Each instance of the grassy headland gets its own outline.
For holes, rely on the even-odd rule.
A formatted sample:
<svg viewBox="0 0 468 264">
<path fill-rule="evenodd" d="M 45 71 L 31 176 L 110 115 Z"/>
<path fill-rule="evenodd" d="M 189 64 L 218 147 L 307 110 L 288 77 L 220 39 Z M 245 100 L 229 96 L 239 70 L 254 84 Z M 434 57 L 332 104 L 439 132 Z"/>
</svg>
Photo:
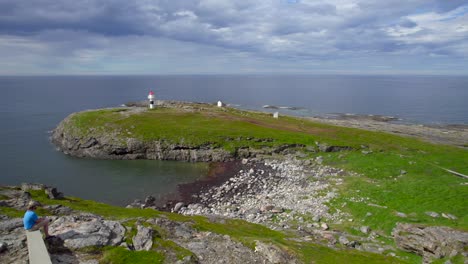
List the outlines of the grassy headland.
<svg viewBox="0 0 468 264">
<path fill-rule="evenodd" d="M 360 173 L 360 176 L 348 179 L 342 191 L 344 199 L 349 196 L 354 196 L 359 189 L 359 196 L 371 198 L 372 203 L 387 206 L 389 210 L 418 214 L 418 220 L 429 224 L 442 224 L 468 229 L 468 206 L 464 200 L 468 194 L 468 186 L 464 184 L 466 180 L 455 176 L 439 168 L 446 168 L 468 175 L 468 150 L 444 145 L 435 145 L 415 139 L 383 133 L 316 123 L 299 118 L 283 117 L 276 119 L 265 113 L 250 112 L 227 108 L 219 108 L 203 105 L 189 110 L 181 108 L 161 108 L 133 113 L 126 109 L 109 109 L 83 112 L 73 116 L 68 124 L 71 132 L 82 138 L 91 137 L 98 137 L 100 133 L 117 135 L 116 140 L 123 142 L 128 138 L 136 138 L 142 141 L 153 141 L 162 140 L 181 145 L 192 146 L 212 145 L 234 152 L 241 147 L 259 148 L 280 147 L 286 144 L 299 144 L 307 146 L 309 150 L 316 149 L 316 142 L 323 144 L 352 147 L 353 150 L 334 153 L 307 152 L 311 156 L 323 156 L 326 163 Z M 433 219 L 425 216 L 424 211 L 446 212 L 456 215 L 460 220 Z M 375 222 L 384 227 L 389 219 L 382 219 Z M 346 208 L 353 211 L 354 204 L 350 202 Z M 357 207 L 355 212 L 358 217 L 362 208 Z"/>
<path fill-rule="evenodd" d="M 164 141 L 174 144 L 194 147 L 209 146 L 227 150 L 235 156 L 240 148 L 258 149 L 267 148 L 274 150 L 286 145 L 297 145 L 297 150 L 305 154 L 301 158 L 310 159 L 321 156 L 326 164 L 359 173 L 345 179 L 344 184 L 335 186 L 341 194 L 329 205 L 334 210 L 340 210 L 350 214 L 353 220 L 334 224 L 332 228 L 355 233 L 359 226 L 365 225 L 387 237 L 397 222 L 405 222 L 447 226 L 468 231 L 468 189 L 467 180 L 450 174 L 440 167 L 468 175 L 468 150 L 445 145 L 437 145 L 412 138 L 398 136 L 386 133 L 334 126 L 310 121 L 300 118 L 282 116 L 278 119 L 273 119 L 269 114 L 194 104 L 187 107 L 159 107 L 155 109 L 138 111 L 125 108 L 88 111 L 75 114 L 64 125 L 65 131 L 77 138 L 97 138 L 101 135 L 113 134 L 115 142 L 125 145 L 128 138 L 134 138 L 142 142 Z M 296 245 L 285 240 L 284 234 L 242 222 L 240 227 L 233 230 L 231 225 L 220 225 L 207 222 L 201 218 L 194 218 L 200 227 L 235 236 L 247 243 L 251 243 L 254 239 L 267 238 L 286 246 L 294 247 L 307 260 L 313 260 L 319 263 L 315 246 Z M 319 151 L 318 145 L 342 146 L 351 147 L 345 151 L 324 153 Z M 428 216 L 427 211 L 454 215 L 454 219 Z M 112 216 L 118 217 L 120 210 L 126 216 L 134 214 L 130 209 L 112 209 Z M 87 209 L 100 208 L 105 205 L 94 204 Z M 339 258 L 340 254 L 333 252 L 334 257 Z M 321 254 L 325 254 L 326 249 L 320 249 Z M 141 216 L 142 210 L 134 213 Z M 66 206 L 74 206 L 71 202 Z M 98 213 L 106 215 L 104 211 Z"/>
</svg>

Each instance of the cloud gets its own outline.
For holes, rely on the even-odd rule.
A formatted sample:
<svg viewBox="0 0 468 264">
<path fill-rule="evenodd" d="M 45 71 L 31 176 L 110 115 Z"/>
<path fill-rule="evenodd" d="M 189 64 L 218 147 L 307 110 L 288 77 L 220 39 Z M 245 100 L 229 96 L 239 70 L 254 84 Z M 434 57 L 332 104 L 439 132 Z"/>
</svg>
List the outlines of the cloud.
<svg viewBox="0 0 468 264">
<path fill-rule="evenodd" d="M 391 56 L 406 56 L 405 60 L 418 61 L 425 57 L 435 59 L 437 54 L 450 57 L 453 61 L 466 60 L 468 35 L 468 6 L 465 1 L 413 0 L 403 2 L 394 0 L 385 1 L 363 0 L 302 0 L 298 1 L 280 0 L 253 1 L 201 0 L 172 1 L 168 0 L 142 1 L 109 0 L 65 1 L 42 0 L 0 0 L 0 53 L 11 58 L 13 53 L 20 58 L 16 63 L 32 63 L 39 72 L 43 64 L 36 61 L 47 57 L 49 70 L 61 68 L 49 66 L 55 63 L 68 70 L 67 62 L 90 67 L 115 69 L 118 64 L 121 70 L 131 67 L 150 71 L 151 59 L 170 58 L 168 72 L 188 68 L 176 62 L 189 61 L 183 54 L 196 60 L 205 60 L 211 63 L 205 70 L 230 68 L 223 59 L 223 55 L 239 64 L 239 69 L 283 69 L 288 66 L 298 70 L 308 70 L 310 65 L 330 65 L 331 61 L 350 60 L 370 69 L 382 59 Z M 118 52 L 125 52 L 122 61 L 116 56 Z M 279 61 L 287 66 L 278 67 Z M 187 49 L 197 53 L 186 53 Z"/>
</svg>

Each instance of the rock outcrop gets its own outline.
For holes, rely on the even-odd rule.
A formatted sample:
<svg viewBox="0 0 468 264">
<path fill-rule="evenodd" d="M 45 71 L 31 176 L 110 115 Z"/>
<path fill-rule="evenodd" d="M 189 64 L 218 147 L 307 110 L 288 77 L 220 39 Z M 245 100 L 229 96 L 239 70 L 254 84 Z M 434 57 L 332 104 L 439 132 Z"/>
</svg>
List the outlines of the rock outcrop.
<svg viewBox="0 0 468 264">
<path fill-rule="evenodd" d="M 153 245 L 153 229 L 141 225 L 137 225 L 137 233 L 135 237 L 133 239 L 133 243 L 135 250 L 145 250 L 147 251 L 151 249 Z"/>
<path fill-rule="evenodd" d="M 134 138 L 128 138 L 124 141 L 116 140 L 116 135 L 108 134 L 100 136 L 82 137 L 75 136 L 65 128 L 73 114 L 60 123 L 53 132 L 50 140 L 56 145 L 58 149 L 66 154 L 77 157 L 85 157 L 101 159 L 139 159 L 162 160 L 173 160 L 195 162 L 226 161 L 234 159 L 232 154 L 227 151 L 212 145 L 192 146 L 187 146 L 173 143 L 162 140 L 158 141 L 145 142 Z"/>
<path fill-rule="evenodd" d="M 468 256 L 466 249 L 468 246 L 468 233 L 452 229 L 448 227 L 432 226 L 428 227 L 426 226 L 403 223 L 398 223 L 393 232 L 395 241 L 398 247 L 406 251 L 415 253 L 419 255 L 423 256 L 424 262 L 430 262 L 434 259 L 438 259 L 446 257 L 453 257 L 459 254 L 464 254 Z"/>
<path fill-rule="evenodd" d="M 51 224 L 49 228 L 50 233 L 55 235 L 59 238 L 64 241 L 64 245 L 68 248 L 73 249 L 78 249 L 91 246 L 95 246 L 99 247 L 106 246 L 115 246 L 120 244 L 123 240 L 125 233 L 125 229 L 119 222 L 106 220 L 94 215 L 73 215 L 69 216 L 60 217 Z"/>
</svg>

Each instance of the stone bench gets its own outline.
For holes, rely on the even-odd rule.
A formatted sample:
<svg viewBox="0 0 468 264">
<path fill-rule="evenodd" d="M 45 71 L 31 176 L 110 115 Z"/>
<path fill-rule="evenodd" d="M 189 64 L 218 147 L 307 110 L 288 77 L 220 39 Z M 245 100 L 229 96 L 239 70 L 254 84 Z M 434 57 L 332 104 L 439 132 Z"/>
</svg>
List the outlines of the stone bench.
<svg viewBox="0 0 468 264">
<path fill-rule="evenodd" d="M 51 260 L 40 231 L 38 230 L 36 231 L 26 231 L 29 260 L 29 264 L 52 264 Z"/>
</svg>

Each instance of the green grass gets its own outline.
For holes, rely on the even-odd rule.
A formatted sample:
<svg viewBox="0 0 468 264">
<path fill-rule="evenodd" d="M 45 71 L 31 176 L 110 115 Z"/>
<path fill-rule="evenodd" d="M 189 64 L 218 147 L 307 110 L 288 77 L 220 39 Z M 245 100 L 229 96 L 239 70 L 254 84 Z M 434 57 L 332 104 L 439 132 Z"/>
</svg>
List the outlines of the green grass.
<svg viewBox="0 0 468 264">
<path fill-rule="evenodd" d="M 342 263 L 357 264 L 364 263 L 369 264 L 376 263 L 374 264 L 385 263 L 411 263 L 412 262 L 370 253 L 353 250 L 339 250 L 339 251 L 324 247 L 317 247 L 316 245 L 312 244 L 303 243 L 302 245 L 296 245 L 303 251 L 305 263 L 315 263 L 319 264 L 321 263 L 325 264 L 332 263 Z M 417 258 L 417 261 L 413 262 L 416 263 L 420 262 L 420 258 Z"/>
<path fill-rule="evenodd" d="M 427 225 L 443 225 L 465 230 L 468 230 L 468 206 L 465 201 L 468 194 L 468 186 L 461 184 L 467 181 L 450 174 L 426 162 L 425 156 L 445 164 L 444 166 L 457 167 L 463 171 L 462 161 L 459 156 L 466 157 L 466 153 L 459 153 L 452 155 L 447 151 L 445 155 L 452 156 L 452 160 L 448 162 L 443 153 L 437 153 L 448 147 L 440 146 L 441 150 L 433 149 L 432 154 L 408 155 L 402 157 L 401 154 L 387 151 L 364 155 L 358 152 L 352 152 L 340 159 L 335 155 L 330 155 L 326 161 L 340 167 L 359 172 L 361 176 L 347 177 L 344 185 L 340 186 L 341 197 L 332 202 L 332 207 L 341 209 L 352 214 L 354 218 L 361 220 L 358 224 L 367 225 L 374 229 L 383 230 L 389 235 L 396 222 L 406 222 L 421 223 Z M 442 217 L 434 218 L 424 214 L 429 211 L 444 213 L 449 213 L 456 216 L 458 220 L 450 220 Z M 348 200 L 352 197 L 368 197 L 369 201 L 361 202 L 353 202 Z M 407 219 L 396 216 L 397 211 L 407 214 Z M 369 203 L 387 207 L 383 208 L 368 205 Z M 408 172 L 403 175 L 399 175 L 402 169 Z M 372 213 L 372 217 L 365 217 L 368 212 Z M 343 208 L 340 207 L 345 201 L 347 205 Z"/>
<path fill-rule="evenodd" d="M 16 218 L 23 217 L 25 212 L 23 211 L 17 210 L 13 208 L 8 207 L 0 206 L 0 215 L 5 215 L 9 217 Z"/>
<path fill-rule="evenodd" d="M 163 254 L 159 252 L 153 251 L 130 251 L 121 247 L 112 247 L 105 250 L 99 264 L 118 264 L 123 263 L 121 264 L 127 263 L 138 264 L 143 263 L 141 264 L 152 263 L 163 263 L 165 258 Z"/>
<path fill-rule="evenodd" d="M 165 252 L 170 251 L 175 253 L 177 260 L 181 260 L 188 256 L 194 256 L 194 253 L 180 246 L 176 243 L 170 240 L 167 240 L 159 238 L 155 238 L 153 242 L 153 250 L 155 250 L 161 252 Z"/>
<path fill-rule="evenodd" d="M 42 204 L 58 204 L 69 207 L 75 210 L 94 213 L 110 219 L 121 219 L 143 217 L 149 218 L 154 217 L 160 216 L 162 213 L 151 209 L 146 209 L 126 208 L 114 206 L 89 200 L 83 200 L 79 198 L 73 197 L 66 197 L 65 199 L 57 200 L 50 200 L 47 196 L 44 191 L 38 190 L 32 190 L 28 192 L 30 192 L 34 200 L 38 201 Z"/>
</svg>

